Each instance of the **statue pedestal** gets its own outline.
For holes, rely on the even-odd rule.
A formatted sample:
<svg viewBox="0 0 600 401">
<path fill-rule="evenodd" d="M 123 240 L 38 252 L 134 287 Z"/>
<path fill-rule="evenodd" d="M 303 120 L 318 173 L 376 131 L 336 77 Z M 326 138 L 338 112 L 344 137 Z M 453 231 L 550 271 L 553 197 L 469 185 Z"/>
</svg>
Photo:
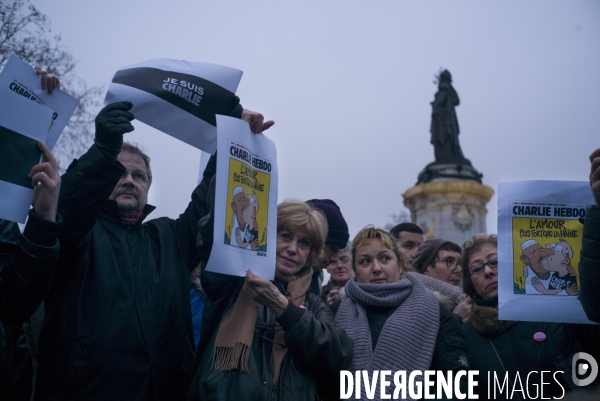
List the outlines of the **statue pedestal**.
<svg viewBox="0 0 600 401">
<path fill-rule="evenodd" d="M 419 184 L 409 189 L 403 194 L 404 204 L 411 212 L 411 221 L 421 227 L 425 233 L 427 238 L 443 238 L 461 245 L 477 233 L 486 232 L 486 218 L 487 212 L 486 205 L 494 194 L 494 189 L 473 180 L 453 180 L 448 177 L 440 178 L 435 181 Z"/>
<path fill-rule="evenodd" d="M 461 161 L 454 163 L 449 162 L 447 163 L 431 163 L 425 167 L 418 177 L 417 185 L 434 181 L 455 180 L 472 180 L 480 183 L 483 175 L 473 168 L 470 162 L 466 159 L 462 159 Z"/>
</svg>

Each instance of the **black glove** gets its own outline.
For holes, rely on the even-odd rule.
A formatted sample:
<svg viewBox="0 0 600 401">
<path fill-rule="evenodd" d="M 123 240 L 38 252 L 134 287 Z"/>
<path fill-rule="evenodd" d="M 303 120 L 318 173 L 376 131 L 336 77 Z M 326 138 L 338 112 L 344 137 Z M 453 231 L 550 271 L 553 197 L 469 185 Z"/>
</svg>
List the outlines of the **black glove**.
<svg viewBox="0 0 600 401">
<path fill-rule="evenodd" d="M 95 138 L 95 144 L 102 154 L 109 160 L 116 160 L 121 150 L 123 143 L 123 135 L 134 130 L 134 128 L 129 122 L 134 119 L 134 115 L 128 111 L 134 106 L 131 102 L 117 102 L 108 105 L 103 108 L 97 116 L 95 120 L 96 131 Z"/>
</svg>

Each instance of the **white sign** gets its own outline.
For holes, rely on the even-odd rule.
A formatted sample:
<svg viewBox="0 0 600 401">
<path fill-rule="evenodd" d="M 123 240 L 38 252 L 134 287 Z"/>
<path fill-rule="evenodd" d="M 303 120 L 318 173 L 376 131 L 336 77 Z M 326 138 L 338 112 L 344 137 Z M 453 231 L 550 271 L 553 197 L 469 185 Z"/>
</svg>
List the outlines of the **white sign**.
<svg viewBox="0 0 600 401">
<path fill-rule="evenodd" d="M 79 104 L 79 100 L 63 91 L 59 89 L 54 90 L 52 94 L 42 90 L 41 81 L 41 76 L 37 74 L 34 68 L 14 55 L 12 54 L 0 75 L 0 88 L 6 88 L 13 94 L 13 98 L 20 97 L 44 105 L 53 110 L 53 113 L 47 123 L 47 136 L 44 142 L 47 147 L 52 150 L 57 142 L 62 132 Z M 5 114 L 6 110 L 3 103 L 2 112 Z"/>
<path fill-rule="evenodd" d="M 48 125 L 55 111 L 23 96 L 15 96 L 14 92 L 0 86 L 0 102 L 2 109 L 0 116 L 0 218 L 24 224 L 33 199 L 34 190 L 27 176 L 33 166 L 39 163 L 41 154 L 37 143 L 46 141 L 48 134 Z"/>
<path fill-rule="evenodd" d="M 245 276 L 248 269 L 252 270 L 253 274 L 270 280 L 274 280 L 276 243 L 278 183 L 277 157 L 275 145 L 265 134 L 253 134 L 248 123 L 239 119 L 218 115 L 218 148 L 215 205 L 214 242 L 206 270 L 236 276 Z"/>
<path fill-rule="evenodd" d="M 109 86 L 104 104 L 123 101 L 133 102 L 132 112 L 136 119 L 197 148 L 213 154 L 217 147 L 216 114 L 228 115 L 238 103 L 235 93 L 241 79 L 242 71 L 228 67 L 213 64 L 167 59 L 155 59 L 123 67 L 118 70 Z"/>
<path fill-rule="evenodd" d="M 578 219 L 584 216 L 586 206 L 594 202 L 588 181 L 524 181 L 498 183 L 499 299 L 499 320 L 533 321 L 567 323 L 593 323 L 588 320 L 578 299 L 579 277 L 578 265 L 582 243 L 583 226 Z"/>
</svg>

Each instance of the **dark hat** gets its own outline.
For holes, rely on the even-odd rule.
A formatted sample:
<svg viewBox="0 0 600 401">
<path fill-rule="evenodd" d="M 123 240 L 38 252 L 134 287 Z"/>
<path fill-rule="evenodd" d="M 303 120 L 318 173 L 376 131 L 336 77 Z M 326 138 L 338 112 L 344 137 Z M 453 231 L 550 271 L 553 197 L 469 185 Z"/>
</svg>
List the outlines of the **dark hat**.
<svg viewBox="0 0 600 401">
<path fill-rule="evenodd" d="M 335 244 L 343 248 L 347 245 L 349 238 L 348 226 L 337 204 L 333 201 L 329 199 L 313 199 L 306 202 L 315 209 L 320 210 L 323 212 L 327 220 L 329 227 L 325 244 Z"/>
<path fill-rule="evenodd" d="M 452 242 L 442 239 L 430 239 L 425 241 L 421 244 L 417 250 L 414 258 L 411 264 L 411 268 L 419 273 L 423 273 L 427 268 L 435 257 L 442 246 L 447 243 Z"/>
</svg>

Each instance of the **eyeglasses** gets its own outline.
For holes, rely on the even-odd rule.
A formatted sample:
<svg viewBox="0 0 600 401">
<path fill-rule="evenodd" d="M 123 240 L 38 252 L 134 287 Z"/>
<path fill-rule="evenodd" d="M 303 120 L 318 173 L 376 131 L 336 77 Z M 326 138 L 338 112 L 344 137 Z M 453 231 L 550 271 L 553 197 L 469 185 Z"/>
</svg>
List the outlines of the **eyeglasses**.
<svg viewBox="0 0 600 401">
<path fill-rule="evenodd" d="M 442 260 L 438 259 L 434 259 L 432 262 L 432 264 L 434 264 L 438 262 L 440 262 L 444 263 L 447 268 L 451 270 L 455 270 L 458 266 L 458 260 L 454 258 L 449 258 Z"/>
<path fill-rule="evenodd" d="M 489 261 L 485 263 L 472 266 L 469 269 L 469 273 L 471 276 L 478 275 L 484 272 L 485 271 L 485 267 L 488 266 L 493 270 L 497 270 L 498 266 L 498 258 L 490 260 Z"/>
</svg>

